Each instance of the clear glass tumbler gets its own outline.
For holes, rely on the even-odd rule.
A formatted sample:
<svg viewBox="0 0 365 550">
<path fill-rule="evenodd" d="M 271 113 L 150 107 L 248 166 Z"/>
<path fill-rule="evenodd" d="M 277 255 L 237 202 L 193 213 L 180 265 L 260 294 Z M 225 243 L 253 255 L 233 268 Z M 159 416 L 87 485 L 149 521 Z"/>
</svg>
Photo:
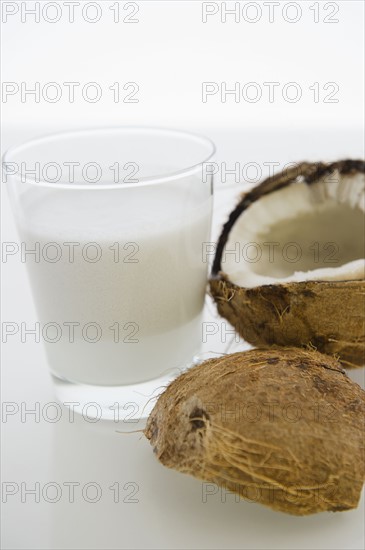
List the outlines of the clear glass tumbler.
<svg viewBox="0 0 365 550">
<path fill-rule="evenodd" d="M 88 414 L 104 418 L 136 420 L 147 416 L 157 395 L 166 384 L 191 363 L 201 344 L 201 317 L 206 286 L 207 266 L 203 253 L 204 243 L 209 241 L 212 209 L 212 175 L 203 168 L 214 152 L 214 144 L 206 138 L 184 132 L 162 129 L 125 127 L 79 131 L 48 136 L 9 150 L 3 158 L 4 173 L 21 240 L 22 255 L 28 270 L 39 319 L 41 337 L 45 344 L 49 366 L 55 383 L 56 395 L 61 402 L 72 402 L 76 411 L 81 412 L 88 406 Z"/>
</svg>

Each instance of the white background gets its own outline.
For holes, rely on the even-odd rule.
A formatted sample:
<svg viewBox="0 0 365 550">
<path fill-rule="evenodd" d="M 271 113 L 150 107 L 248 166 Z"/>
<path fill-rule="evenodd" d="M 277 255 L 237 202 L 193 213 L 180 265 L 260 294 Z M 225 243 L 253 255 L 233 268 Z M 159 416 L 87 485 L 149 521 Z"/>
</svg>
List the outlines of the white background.
<svg viewBox="0 0 365 550">
<path fill-rule="evenodd" d="M 225 6 L 231 10 L 235 3 L 215 3 L 219 11 L 202 23 L 202 2 L 154 1 L 138 2 L 139 10 L 133 17 L 138 23 L 114 23 L 113 2 L 98 2 L 100 13 L 89 7 L 84 14 L 90 18 L 101 17 L 94 25 L 82 19 L 83 2 L 75 7 L 75 23 L 68 23 L 69 13 L 63 2 L 58 2 L 60 13 L 50 7 L 43 13 L 49 18 L 62 17 L 57 23 L 35 22 L 35 16 L 24 14 L 23 4 L 30 8 L 35 2 L 15 2 L 19 9 L 3 26 L 3 81 L 8 82 L 26 82 L 30 89 L 35 81 L 43 87 L 48 82 L 79 82 L 81 89 L 86 83 L 95 81 L 103 87 L 103 98 L 94 105 L 80 99 L 80 92 L 76 92 L 75 103 L 70 105 L 64 95 L 59 102 L 51 104 L 42 99 L 38 105 L 29 95 L 29 101 L 21 103 L 18 95 L 8 98 L 4 112 L 4 124 L 35 123 L 43 126 L 47 119 L 54 127 L 102 124 L 144 124 L 171 125 L 188 128 L 213 127 L 243 128 L 254 127 L 329 127 L 336 128 L 360 126 L 362 118 L 363 1 L 331 2 L 297 1 L 297 9 L 286 2 L 273 7 L 274 21 L 270 24 L 268 2 L 253 2 L 254 6 L 245 8 L 249 2 L 241 2 L 237 23 L 234 15 L 227 15 L 226 23 L 221 22 Z M 256 103 L 236 102 L 229 95 L 226 103 L 220 103 L 218 94 L 202 105 L 201 96 L 202 82 L 224 82 L 232 89 L 236 81 L 242 86 L 249 82 L 277 82 L 281 84 L 276 90 L 277 100 L 272 105 L 267 101 L 268 89 L 263 87 L 263 98 Z M 107 88 L 115 83 L 136 82 L 140 89 L 137 104 L 114 104 L 112 91 Z M 334 97 L 339 103 L 313 103 L 314 92 L 308 89 L 316 81 L 322 87 L 329 82 L 335 82 L 340 89 Z M 302 87 L 303 97 L 298 103 L 285 102 L 280 93 L 287 82 L 296 82 Z M 124 9 L 126 2 L 120 2 L 120 18 L 126 18 L 133 8 Z M 323 23 L 325 17 L 339 22 Z M 314 23 L 317 10 L 320 22 Z M 246 22 L 260 16 L 256 23 Z M 296 24 L 285 21 L 298 18 Z M 50 2 L 40 2 L 41 8 Z M 4 12 L 7 2 L 2 2 Z M 310 8 L 318 4 L 318 10 Z"/>
<path fill-rule="evenodd" d="M 23 102 L 20 93 L 2 99 L 4 148 L 50 131 L 83 127 L 132 124 L 167 126 L 203 132 L 217 142 L 217 160 L 231 166 L 238 161 L 243 170 L 254 161 L 266 176 L 265 162 L 277 162 L 281 166 L 290 161 L 323 160 L 363 156 L 362 126 L 363 66 L 363 2 L 318 2 L 319 23 L 314 22 L 313 2 L 296 2 L 302 12 L 296 24 L 286 21 L 283 15 L 293 20 L 295 8 L 282 1 L 275 9 L 273 22 L 269 23 L 269 9 L 261 2 L 253 3 L 263 10 L 257 23 L 249 23 L 242 14 L 238 23 L 228 14 L 226 23 L 221 22 L 222 4 L 216 4 L 220 12 L 202 22 L 202 2 L 138 2 L 137 23 L 114 23 L 111 7 L 115 2 L 98 2 L 102 15 L 95 25 L 81 19 L 82 0 L 75 11 L 75 22 L 70 24 L 64 2 L 58 2 L 62 17 L 58 23 L 36 22 L 29 14 L 22 23 L 22 6 L 34 8 L 34 2 L 1 2 L 20 8 L 2 24 L 2 81 L 32 88 L 37 81 L 42 89 L 49 82 L 57 82 L 65 94 L 53 104 L 41 98 L 38 104 L 28 95 Z M 75 503 L 70 504 L 64 496 L 58 504 L 33 503 L 31 496 L 23 504 L 18 493 L 3 506 L 3 547 L 8 549 L 59 548 L 235 548 L 358 549 L 364 546 L 362 520 L 363 506 L 352 512 L 293 518 L 247 502 L 236 503 L 233 497 L 217 494 L 202 503 L 202 483 L 159 466 L 148 443 L 139 435 L 116 435 L 114 425 L 92 424 L 78 417 L 73 424 L 66 420 L 54 424 L 28 416 L 24 423 L 18 413 L 2 424 L 3 481 L 34 483 L 75 481 L 81 483 L 98 482 L 104 493 L 98 504 L 86 503 L 76 491 Z M 3 400 L 32 407 L 36 401 L 43 405 L 54 400 L 42 345 L 14 340 L 3 346 Z M 36 316 L 24 266 L 18 261 L 3 263 L 3 320 L 34 323 Z M 261 86 L 262 99 L 254 103 L 228 96 L 225 104 L 218 93 L 202 103 L 202 82 L 227 83 L 227 88 L 252 82 Z M 242 181 L 233 189 L 234 177 L 223 183 L 217 173 L 214 228 L 215 236 L 240 191 L 248 184 Z M 108 487 L 117 481 L 138 483 L 138 503 L 114 503 Z M 138 83 L 137 103 L 114 102 L 110 86 L 119 81 L 122 94 L 125 82 Z M 2 226 L 4 241 L 18 241 L 6 194 L 3 193 Z M 102 90 L 101 100 L 93 104 L 84 100 L 78 90 L 90 82 L 97 82 Z M 289 81 L 299 84 L 303 96 L 296 104 L 283 100 L 282 89 Z M 324 103 L 324 86 L 331 81 L 337 85 L 336 103 Z M 79 82 L 74 103 L 68 102 L 63 82 Z M 264 82 L 279 82 L 274 101 L 270 103 Z M 216 351 L 225 347 L 221 333 L 206 345 Z M 309 87 L 318 81 L 320 94 L 318 103 Z M 132 10 L 120 3 L 121 19 Z M 363 370 L 350 375 L 363 384 Z M 325 16 L 340 20 L 333 23 L 324 23 Z M 248 11 L 244 16 L 253 20 L 256 11 Z M 208 307 L 207 316 L 215 315 Z M 122 499 L 129 493 L 122 489 Z M 334 6 L 338 13 L 331 16 Z"/>
</svg>

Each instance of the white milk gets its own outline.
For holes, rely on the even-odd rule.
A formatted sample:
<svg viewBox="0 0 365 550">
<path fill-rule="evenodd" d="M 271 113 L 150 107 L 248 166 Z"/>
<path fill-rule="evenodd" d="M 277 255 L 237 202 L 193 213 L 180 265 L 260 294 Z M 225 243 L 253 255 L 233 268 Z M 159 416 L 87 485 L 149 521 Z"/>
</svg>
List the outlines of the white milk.
<svg viewBox="0 0 365 550">
<path fill-rule="evenodd" d="M 56 376 L 75 382 L 98 385 L 121 385 L 139 382 L 158 377 L 169 369 L 185 365 L 198 350 L 201 343 L 201 312 L 205 293 L 207 264 L 202 260 L 202 243 L 209 240 L 211 204 L 210 194 L 200 180 L 161 186 L 148 186 L 125 190 L 86 190 L 42 189 L 36 195 L 25 193 L 21 199 L 22 217 L 19 221 L 22 239 L 30 249 L 38 241 L 40 252 L 39 264 L 32 255 L 26 258 L 51 370 Z M 71 243 L 80 243 L 74 247 L 74 261 L 70 255 Z M 50 260 L 61 254 L 61 258 L 53 264 Z M 46 246 L 51 242 L 57 243 L 58 247 Z"/>
</svg>

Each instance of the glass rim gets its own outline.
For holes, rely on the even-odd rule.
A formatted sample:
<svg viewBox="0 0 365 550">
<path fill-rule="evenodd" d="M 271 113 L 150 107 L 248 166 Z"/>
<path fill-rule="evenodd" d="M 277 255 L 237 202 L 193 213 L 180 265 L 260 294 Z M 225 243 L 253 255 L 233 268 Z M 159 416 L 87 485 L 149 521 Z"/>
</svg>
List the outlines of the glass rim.
<svg viewBox="0 0 365 550">
<path fill-rule="evenodd" d="M 9 184 L 13 178 L 19 183 L 26 185 L 33 185 L 37 187 L 43 187 L 55 189 L 95 190 L 118 189 L 122 189 L 142 187 L 149 185 L 154 185 L 179 179 L 183 176 L 187 176 L 195 172 L 197 168 L 210 160 L 216 152 L 216 147 L 213 141 L 209 138 L 203 135 L 183 130 L 179 130 L 174 128 L 149 126 L 128 125 L 130 126 L 116 126 L 98 127 L 75 129 L 45 134 L 36 138 L 32 138 L 17 145 L 9 147 L 4 153 L 2 157 L 2 167 L 6 163 L 11 161 L 11 157 L 17 153 L 31 146 L 38 145 L 63 138 L 111 132 L 148 132 L 188 138 L 192 141 L 205 145 L 210 149 L 209 154 L 199 162 L 182 169 L 164 175 L 154 176 L 147 176 L 137 182 L 127 183 L 119 183 L 102 184 L 98 183 L 82 184 L 51 182 L 40 180 L 31 180 L 21 181 L 21 174 L 8 174 Z"/>
</svg>

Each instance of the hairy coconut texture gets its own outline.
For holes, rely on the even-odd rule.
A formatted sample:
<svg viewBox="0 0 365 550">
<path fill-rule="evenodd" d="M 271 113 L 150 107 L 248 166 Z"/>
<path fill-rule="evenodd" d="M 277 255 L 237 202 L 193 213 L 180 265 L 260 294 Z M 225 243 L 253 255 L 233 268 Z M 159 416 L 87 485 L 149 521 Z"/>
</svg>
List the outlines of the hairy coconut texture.
<svg viewBox="0 0 365 550">
<path fill-rule="evenodd" d="M 266 180 L 243 196 L 223 228 L 218 244 L 210 282 L 210 291 L 220 314 L 227 319 L 247 342 L 257 347 L 311 346 L 324 353 L 337 355 L 343 366 L 347 368 L 363 366 L 365 362 L 365 338 L 364 221 L 365 165 L 363 161 L 348 160 L 330 164 L 316 163 L 304 163 Z M 234 245 L 239 239 L 242 245 L 248 242 L 261 243 L 261 249 L 270 254 L 265 242 L 278 242 L 279 248 L 273 249 L 279 262 L 272 262 L 266 257 L 251 263 L 236 259 L 234 254 L 225 252 L 234 250 Z M 297 243 L 303 253 L 299 263 L 282 262 L 280 246 L 289 242 Z M 319 258 L 313 247 L 313 241 L 319 241 L 321 248 Z"/>
<path fill-rule="evenodd" d="M 206 361 L 183 374 L 169 385 L 157 402 L 148 420 L 145 432 L 160 462 L 166 466 L 218 485 L 231 492 L 281 511 L 297 515 L 305 515 L 323 511 L 340 511 L 355 508 L 358 504 L 364 479 L 364 434 L 365 392 L 347 377 L 337 361 L 318 352 L 292 348 L 278 351 L 256 350 L 228 355 Z"/>
<path fill-rule="evenodd" d="M 246 341 L 257 347 L 278 348 L 288 346 L 311 346 L 323 353 L 337 356 L 344 367 L 349 368 L 363 366 L 365 349 L 365 313 L 364 309 L 365 281 L 287 283 L 275 285 L 266 285 L 248 289 L 236 286 L 228 281 L 213 279 L 210 283 L 210 288 L 220 314 L 228 320 Z"/>
</svg>

